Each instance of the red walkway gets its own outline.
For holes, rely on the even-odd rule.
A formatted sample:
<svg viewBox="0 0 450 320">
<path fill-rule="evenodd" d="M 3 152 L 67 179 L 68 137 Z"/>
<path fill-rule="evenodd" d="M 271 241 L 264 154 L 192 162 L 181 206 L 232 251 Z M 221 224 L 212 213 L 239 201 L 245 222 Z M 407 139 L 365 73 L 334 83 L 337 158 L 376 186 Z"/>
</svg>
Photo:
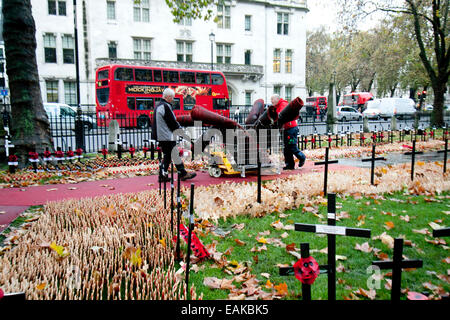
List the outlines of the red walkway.
<svg viewBox="0 0 450 320">
<path fill-rule="evenodd" d="M 64 184 L 33 186 L 22 188 L 18 188 L 0 189 L 0 232 L 13 220 L 31 205 L 42 205 L 51 201 L 58 201 L 73 198 L 77 199 L 87 197 L 92 197 L 112 194 L 125 193 L 131 193 L 143 191 L 159 187 L 156 174 L 152 176 L 144 176 L 129 178 L 83 182 L 75 184 Z M 233 176 L 223 176 L 220 178 L 211 178 L 208 173 L 202 172 L 197 172 L 197 177 L 191 180 L 180 182 L 184 186 L 188 186 L 194 182 L 196 186 L 201 185 L 219 184 L 228 181 L 232 182 L 257 181 L 256 175 L 251 173 L 244 178 L 239 175 Z M 295 174 L 303 174 L 314 170 L 323 171 L 323 166 L 315 167 L 313 162 L 307 161 L 304 167 L 300 170 L 284 171 L 279 175 L 272 175 L 262 176 L 262 180 L 271 180 L 284 177 Z M 329 170 L 339 170 L 353 168 L 336 164 L 329 166 Z M 166 185 L 170 188 L 170 184 Z"/>
</svg>

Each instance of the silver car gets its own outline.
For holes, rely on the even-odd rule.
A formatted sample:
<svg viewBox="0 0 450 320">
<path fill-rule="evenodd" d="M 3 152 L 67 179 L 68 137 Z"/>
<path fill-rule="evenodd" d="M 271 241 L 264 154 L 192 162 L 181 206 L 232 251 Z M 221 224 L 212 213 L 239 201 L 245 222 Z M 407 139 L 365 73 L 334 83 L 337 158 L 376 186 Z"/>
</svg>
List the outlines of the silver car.
<svg viewBox="0 0 450 320">
<path fill-rule="evenodd" d="M 338 106 L 336 109 L 336 117 L 338 121 L 343 121 L 343 122 L 347 121 L 356 120 L 362 120 L 362 114 L 352 107 L 348 106 Z"/>
</svg>

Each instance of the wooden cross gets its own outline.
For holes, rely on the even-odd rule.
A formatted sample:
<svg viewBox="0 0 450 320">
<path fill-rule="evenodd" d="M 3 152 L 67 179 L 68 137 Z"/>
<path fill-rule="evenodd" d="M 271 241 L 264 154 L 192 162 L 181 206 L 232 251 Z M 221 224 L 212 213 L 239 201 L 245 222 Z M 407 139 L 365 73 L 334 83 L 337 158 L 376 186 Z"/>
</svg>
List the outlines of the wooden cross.
<svg viewBox="0 0 450 320">
<path fill-rule="evenodd" d="M 22 301 L 26 300 L 25 292 L 16 292 L 14 293 L 5 293 L 2 299 L 1 300 L 5 302 L 16 301 Z"/>
<path fill-rule="evenodd" d="M 322 139 L 320 134 L 319 133 L 318 138 L 319 148 L 323 147 L 322 146 Z"/>
<path fill-rule="evenodd" d="M 393 261 L 375 261 L 371 264 L 377 266 L 381 269 L 392 269 L 392 276 L 391 299 L 393 301 L 399 301 L 401 292 L 401 277 L 403 268 L 420 268 L 424 265 L 422 260 L 403 260 L 403 238 L 394 238 L 394 244 Z"/>
<path fill-rule="evenodd" d="M 374 177 L 375 161 L 381 161 L 379 160 L 386 161 L 386 158 L 382 157 L 375 157 L 375 146 L 376 148 L 375 142 L 372 146 L 372 153 L 371 158 L 366 158 L 361 160 L 362 162 L 366 162 L 370 161 L 371 163 L 371 185 L 374 185 Z"/>
<path fill-rule="evenodd" d="M 331 147 L 332 138 L 329 133 L 327 134 L 328 148 L 332 148 Z"/>
<path fill-rule="evenodd" d="M 173 234 L 173 220 L 174 202 L 174 166 L 172 161 L 171 163 L 171 199 L 170 203 L 171 219 L 171 231 Z"/>
<path fill-rule="evenodd" d="M 316 139 L 315 135 L 311 134 L 311 140 L 310 138 L 311 144 L 311 148 L 314 149 L 316 148 Z"/>
<path fill-rule="evenodd" d="M 405 155 L 411 155 L 411 182 L 414 178 L 414 173 L 415 159 L 415 155 L 418 154 L 423 154 L 423 152 L 421 151 L 416 151 L 416 142 L 417 141 L 413 140 L 413 147 L 411 152 L 406 152 Z"/>
<path fill-rule="evenodd" d="M 257 164 L 257 202 L 259 203 L 263 202 L 261 200 L 261 189 L 262 185 L 261 178 L 261 162 L 258 155 Z"/>
<path fill-rule="evenodd" d="M 325 165 L 324 174 L 324 198 L 327 194 L 327 188 L 328 170 L 328 165 L 331 164 L 338 163 L 338 160 L 330 160 L 328 159 L 329 155 L 329 149 L 330 148 L 326 147 L 325 152 L 325 161 L 317 162 L 313 163 L 316 165 Z"/>
<path fill-rule="evenodd" d="M 328 209 L 328 221 L 327 225 L 319 225 L 295 223 L 295 231 L 308 232 L 327 235 L 328 247 L 328 264 L 320 267 L 320 269 L 325 269 L 328 276 L 328 300 L 332 301 L 336 300 L 336 235 L 370 238 L 371 234 L 370 229 L 349 228 L 341 226 L 336 226 L 336 194 L 331 192 L 328 196 L 328 201 L 327 205 Z M 290 272 L 289 268 L 283 268 L 283 273 Z M 280 268 L 280 275 L 282 271 Z"/>
<path fill-rule="evenodd" d="M 334 139 L 333 139 L 336 143 L 336 147 L 340 146 L 339 145 L 340 138 L 339 134 L 336 134 Z"/>
<path fill-rule="evenodd" d="M 440 150 L 436 152 L 440 153 L 444 153 L 444 159 L 443 168 L 443 172 L 446 173 L 447 156 L 448 150 L 448 140 L 446 137 L 445 141 L 445 145 L 444 150 Z"/>
</svg>

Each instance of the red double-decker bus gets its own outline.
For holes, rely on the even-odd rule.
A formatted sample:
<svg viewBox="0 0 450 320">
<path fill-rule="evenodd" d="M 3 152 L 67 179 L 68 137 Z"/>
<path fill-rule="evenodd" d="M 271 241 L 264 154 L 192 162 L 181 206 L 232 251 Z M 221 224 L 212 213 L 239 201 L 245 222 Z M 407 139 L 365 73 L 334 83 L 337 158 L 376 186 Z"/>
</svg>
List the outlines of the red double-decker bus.
<svg viewBox="0 0 450 320">
<path fill-rule="evenodd" d="M 96 111 L 99 126 L 107 126 L 112 119 L 118 120 L 120 127 L 133 127 L 146 128 L 150 126 L 154 109 L 161 98 L 165 88 L 170 87 L 175 91 L 175 98 L 173 104 L 174 115 L 188 114 L 195 104 L 229 118 L 229 110 L 230 104 L 226 80 L 222 72 L 216 71 L 194 70 L 122 65 L 108 65 L 96 69 Z"/>
<path fill-rule="evenodd" d="M 319 96 L 315 97 L 310 97 L 306 98 L 305 108 L 309 114 L 314 115 L 314 114 L 318 115 L 323 114 L 321 115 L 326 114 L 327 108 L 327 97 L 323 96 Z"/>
</svg>

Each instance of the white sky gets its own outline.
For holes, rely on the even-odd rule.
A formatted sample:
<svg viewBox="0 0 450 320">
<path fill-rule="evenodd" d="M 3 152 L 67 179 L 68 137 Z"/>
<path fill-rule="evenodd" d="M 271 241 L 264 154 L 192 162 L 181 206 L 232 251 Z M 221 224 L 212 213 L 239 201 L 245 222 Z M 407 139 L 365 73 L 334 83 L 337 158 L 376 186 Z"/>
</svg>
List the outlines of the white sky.
<svg viewBox="0 0 450 320">
<path fill-rule="evenodd" d="M 322 25 L 328 27 L 330 31 L 335 31 L 337 23 L 336 14 L 336 10 L 337 12 L 335 1 L 331 0 L 307 0 L 307 4 L 310 11 L 306 14 L 307 30 L 311 30 L 316 29 Z"/>
</svg>

